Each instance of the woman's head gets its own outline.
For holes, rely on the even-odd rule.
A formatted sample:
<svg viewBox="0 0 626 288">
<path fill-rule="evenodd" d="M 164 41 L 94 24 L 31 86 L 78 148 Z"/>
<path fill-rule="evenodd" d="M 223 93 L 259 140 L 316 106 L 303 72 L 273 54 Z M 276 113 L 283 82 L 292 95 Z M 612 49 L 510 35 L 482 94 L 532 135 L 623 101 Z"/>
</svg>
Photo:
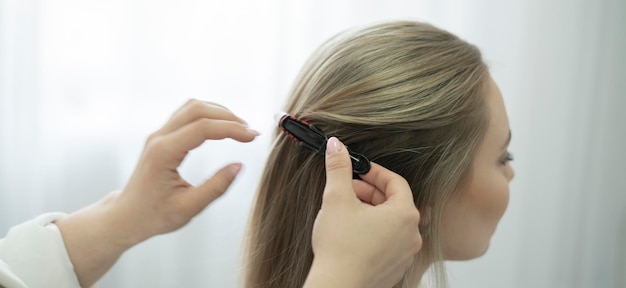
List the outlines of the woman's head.
<svg viewBox="0 0 626 288">
<path fill-rule="evenodd" d="M 500 109 L 501 96 L 487 97 L 488 92 L 497 92 L 478 49 L 453 35 L 430 25 L 413 22 L 393 22 L 342 33 L 320 47 L 303 69 L 289 98 L 285 111 L 321 128 L 326 134 L 338 137 L 353 150 L 365 155 L 371 160 L 403 176 L 412 188 L 415 203 L 423 218 L 420 229 L 423 234 L 424 244 L 415 265 L 427 265 L 447 258 L 460 259 L 476 257 L 483 253 L 493 230 L 479 222 L 490 216 L 495 217 L 501 209 L 490 209 L 486 212 L 475 211 L 484 205 L 481 181 L 486 164 L 474 160 L 482 150 L 492 125 L 491 115 Z M 312 261 L 311 232 L 316 214 L 320 207 L 325 178 L 323 158 L 297 145 L 288 137 L 279 134 L 274 144 L 260 185 L 252 218 L 248 248 L 248 273 L 246 279 L 248 287 L 298 287 L 302 285 Z M 415 281 L 410 272 L 402 282 L 409 284 Z M 454 238 L 459 236 L 476 238 L 463 242 Z M 463 222 L 464 212 L 472 217 Z"/>
</svg>

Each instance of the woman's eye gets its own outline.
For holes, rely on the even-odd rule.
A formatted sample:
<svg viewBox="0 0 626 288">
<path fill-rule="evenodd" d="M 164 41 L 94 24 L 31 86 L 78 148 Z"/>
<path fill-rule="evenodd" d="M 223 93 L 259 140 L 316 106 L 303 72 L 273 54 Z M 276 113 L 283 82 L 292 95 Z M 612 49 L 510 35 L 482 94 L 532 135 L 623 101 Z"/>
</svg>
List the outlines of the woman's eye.
<svg viewBox="0 0 626 288">
<path fill-rule="evenodd" d="M 501 162 L 502 165 L 505 165 L 511 161 L 513 161 L 514 160 L 513 155 L 509 152 L 507 152 L 504 158 Z"/>
</svg>

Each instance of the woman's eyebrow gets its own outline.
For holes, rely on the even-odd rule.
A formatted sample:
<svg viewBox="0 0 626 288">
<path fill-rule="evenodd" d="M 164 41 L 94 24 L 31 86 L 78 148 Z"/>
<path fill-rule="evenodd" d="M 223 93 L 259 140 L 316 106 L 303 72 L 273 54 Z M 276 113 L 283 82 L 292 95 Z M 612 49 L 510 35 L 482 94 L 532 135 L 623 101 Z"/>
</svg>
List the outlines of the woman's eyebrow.
<svg viewBox="0 0 626 288">
<path fill-rule="evenodd" d="M 506 147 L 510 144 L 512 136 L 511 130 L 509 130 L 508 137 L 506 141 L 502 147 L 502 149 L 506 149 Z"/>
</svg>

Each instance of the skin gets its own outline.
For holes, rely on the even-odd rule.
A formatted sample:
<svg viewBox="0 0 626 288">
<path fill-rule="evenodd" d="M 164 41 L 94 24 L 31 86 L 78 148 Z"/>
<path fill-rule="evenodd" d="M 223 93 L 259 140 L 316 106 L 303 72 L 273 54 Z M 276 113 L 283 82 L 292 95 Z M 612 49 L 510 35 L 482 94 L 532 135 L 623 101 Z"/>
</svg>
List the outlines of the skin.
<svg viewBox="0 0 626 288">
<path fill-rule="evenodd" d="M 409 186 L 405 179 L 375 163 L 367 174 L 361 176 L 362 180 L 352 180 L 352 168 L 347 148 L 332 136 L 327 143 L 326 165 L 327 181 L 323 195 L 322 206 L 313 228 L 312 243 L 314 261 L 304 286 L 308 288 L 319 287 L 356 287 L 363 288 L 390 287 L 400 280 L 413 261 L 414 255 L 421 249 L 422 241 L 418 228 L 420 219 L 419 213 L 413 204 L 412 194 Z M 385 201 L 376 205 L 370 203 L 372 195 L 384 195 Z"/>
<path fill-rule="evenodd" d="M 55 223 L 60 230 L 81 287 L 90 287 L 108 271 L 125 251 L 153 236 L 174 231 L 182 227 L 225 192 L 241 169 L 241 163 L 228 164 L 199 186 L 192 186 L 178 174 L 177 169 L 189 152 L 207 140 L 230 138 L 242 142 L 252 141 L 259 134 L 229 110 L 217 104 L 194 100 L 190 100 L 178 110 L 164 126 L 149 137 L 135 171 L 124 189 L 110 194 L 100 201 L 69 215 Z M 316 257 L 306 284 L 306 288 L 327 287 L 382 287 L 390 285 L 367 286 L 373 284 L 396 283 L 407 269 L 413 257 L 421 247 L 421 238 L 418 230 L 419 214 L 412 204 L 411 192 L 406 181 L 396 174 L 375 164 L 363 180 L 352 180 L 351 164 L 348 154 L 342 144 L 333 142 L 331 150 L 336 152 L 327 156 L 327 185 L 321 210 L 317 218 L 313 240 Z M 373 194 L 385 195 L 386 201 L 372 205 Z M 370 261 L 377 264 L 369 267 L 362 261 Z M 356 250 L 360 253 L 346 253 L 347 249 Z M 376 237 L 362 237 L 362 235 L 376 235 Z"/>
<path fill-rule="evenodd" d="M 465 185 L 455 193 L 445 207 L 443 223 L 443 241 L 444 259 L 449 260 L 461 260 L 472 259 L 483 255 L 487 250 L 492 236 L 507 207 L 509 199 L 509 184 L 515 175 L 507 157 L 507 149 L 510 142 L 510 129 L 502 95 L 493 78 L 487 79 L 486 102 L 490 116 L 489 124 L 483 141 L 473 161 L 471 173 Z"/>
</svg>

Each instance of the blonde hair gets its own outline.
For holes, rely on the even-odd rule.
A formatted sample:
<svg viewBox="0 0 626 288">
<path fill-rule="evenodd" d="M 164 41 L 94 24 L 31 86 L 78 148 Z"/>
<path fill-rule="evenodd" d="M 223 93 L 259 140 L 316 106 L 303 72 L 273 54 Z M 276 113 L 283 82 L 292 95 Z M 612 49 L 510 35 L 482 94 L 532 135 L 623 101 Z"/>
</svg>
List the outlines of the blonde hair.
<svg viewBox="0 0 626 288">
<path fill-rule="evenodd" d="M 443 265 L 441 224 L 443 207 L 449 197 L 470 173 L 470 165 L 487 126 L 487 115 L 483 94 L 488 72 L 478 49 L 450 33 L 424 23 L 403 21 L 387 23 L 345 32 L 324 43 L 305 65 L 292 91 L 285 111 L 317 126 L 329 135 L 336 136 L 353 150 L 365 155 L 371 160 L 403 176 L 410 184 L 416 205 L 425 220 L 420 226 L 424 243 L 414 262 L 424 264 L 434 263 L 439 285 L 445 285 L 445 269 Z M 278 133 L 267 162 L 256 197 L 256 203 L 251 215 L 246 254 L 245 288 L 302 287 L 312 263 L 311 233 L 315 218 L 320 208 L 325 179 L 324 158 L 298 145 L 284 135 Z M 395 287 L 417 287 L 415 269 L 410 270 Z"/>
</svg>

